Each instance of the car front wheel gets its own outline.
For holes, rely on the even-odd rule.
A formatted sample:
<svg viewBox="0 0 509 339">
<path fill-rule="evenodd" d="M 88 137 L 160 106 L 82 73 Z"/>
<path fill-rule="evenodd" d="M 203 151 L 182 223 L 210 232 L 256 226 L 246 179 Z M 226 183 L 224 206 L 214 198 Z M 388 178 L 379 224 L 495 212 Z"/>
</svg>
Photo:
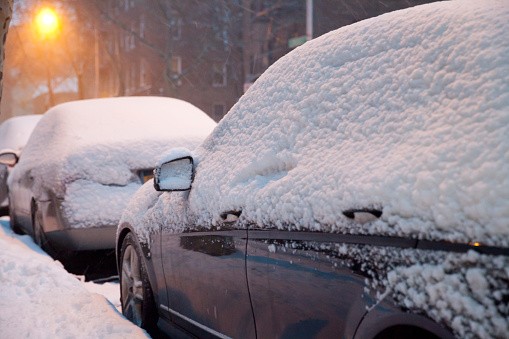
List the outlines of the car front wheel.
<svg viewBox="0 0 509 339">
<path fill-rule="evenodd" d="M 147 330 L 149 333 L 156 330 L 157 325 L 158 316 L 152 291 L 148 278 L 146 269 L 142 260 L 142 254 L 131 232 L 124 239 L 122 247 L 120 271 L 121 294 L 122 312 L 126 318 L 135 324 Z"/>
<path fill-rule="evenodd" d="M 34 242 L 49 255 L 56 259 L 58 258 L 58 254 L 49 243 L 45 233 L 43 229 L 42 222 L 42 216 L 38 208 L 37 204 L 33 203 L 32 206 L 32 214 L 33 236 Z"/>
</svg>

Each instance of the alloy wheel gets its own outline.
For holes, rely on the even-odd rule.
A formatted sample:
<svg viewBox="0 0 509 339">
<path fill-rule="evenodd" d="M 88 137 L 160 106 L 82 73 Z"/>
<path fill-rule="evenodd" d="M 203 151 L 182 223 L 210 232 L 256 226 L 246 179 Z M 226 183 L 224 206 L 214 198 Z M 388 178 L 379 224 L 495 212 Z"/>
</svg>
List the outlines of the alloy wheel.
<svg viewBox="0 0 509 339">
<path fill-rule="evenodd" d="M 140 262 L 137 253 L 133 246 L 129 244 L 125 249 L 122 261 L 122 277 L 121 281 L 122 295 L 122 302 L 123 314 L 131 321 L 138 326 L 142 326 L 143 288 L 143 282 L 141 278 Z"/>
</svg>

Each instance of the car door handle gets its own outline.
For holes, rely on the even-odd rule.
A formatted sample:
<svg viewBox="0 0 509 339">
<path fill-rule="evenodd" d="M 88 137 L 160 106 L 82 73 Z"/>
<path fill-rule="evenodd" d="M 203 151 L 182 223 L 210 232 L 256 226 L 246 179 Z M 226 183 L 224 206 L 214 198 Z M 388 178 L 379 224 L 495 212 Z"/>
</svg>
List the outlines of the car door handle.
<svg viewBox="0 0 509 339">
<path fill-rule="evenodd" d="M 220 214 L 220 216 L 223 222 L 228 223 L 233 223 L 237 221 L 240 216 L 242 212 L 243 211 L 235 210 L 230 210 L 232 211 L 227 211 Z"/>
<path fill-rule="evenodd" d="M 349 209 L 351 210 L 347 210 L 343 211 L 343 215 L 344 215 L 348 218 L 356 221 L 361 223 L 365 223 L 373 221 L 381 217 L 381 216 L 383 212 L 381 210 L 373 209 Z"/>
</svg>

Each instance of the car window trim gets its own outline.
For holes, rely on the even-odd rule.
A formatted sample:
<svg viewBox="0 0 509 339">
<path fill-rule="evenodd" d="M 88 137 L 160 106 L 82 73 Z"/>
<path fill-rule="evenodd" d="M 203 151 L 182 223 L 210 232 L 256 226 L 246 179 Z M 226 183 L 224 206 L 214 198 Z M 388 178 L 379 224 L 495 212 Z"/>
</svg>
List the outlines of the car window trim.
<svg viewBox="0 0 509 339">
<path fill-rule="evenodd" d="M 378 246 L 385 247 L 412 248 L 416 249 L 463 253 L 473 250 L 482 254 L 509 256 L 509 248 L 481 245 L 448 242 L 444 241 L 439 241 L 412 239 L 400 237 L 383 236 L 373 235 L 356 235 L 318 232 L 296 231 L 249 229 L 247 237 L 251 240 L 281 240 L 310 241 L 355 244 Z"/>
</svg>

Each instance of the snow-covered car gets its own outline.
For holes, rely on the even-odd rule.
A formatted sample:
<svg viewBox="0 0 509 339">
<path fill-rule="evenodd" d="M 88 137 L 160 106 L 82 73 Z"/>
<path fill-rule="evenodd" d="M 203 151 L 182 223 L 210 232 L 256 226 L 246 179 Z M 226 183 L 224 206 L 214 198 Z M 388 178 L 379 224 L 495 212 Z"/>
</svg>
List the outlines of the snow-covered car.
<svg viewBox="0 0 509 339">
<path fill-rule="evenodd" d="M 0 215 L 8 214 L 8 209 L 9 205 L 8 196 L 7 178 L 10 171 L 10 167 L 15 165 L 23 148 L 26 144 L 31 133 L 40 119 L 42 115 L 25 115 L 8 119 L 0 125 Z"/>
<path fill-rule="evenodd" d="M 259 78 L 195 151 L 174 147 L 160 159 L 153 178 L 133 196 L 120 221 L 117 237 L 117 255 L 123 315 L 150 331 L 156 326 L 170 334 L 226 338 L 475 338 L 507 338 L 509 327 L 509 41 L 509 3 L 502 1 L 474 1 L 465 0 L 433 3 L 387 14 L 344 27 L 308 42 L 279 60 Z"/>
<path fill-rule="evenodd" d="M 18 162 L 8 179 L 11 216 L 11 224 L 14 229 L 33 235 L 35 242 L 56 255 L 61 252 L 115 248 L 115 235 L 120 217 L 130 198 L 145 181 L 152 176 L 158 157 L 169 147 L 196 147 L 217 124 L 205 113 L 189 103 L 177 99 L 154 97 L 126 97 L 77 101 L 61 104 L 47 111 L 34 130 Z"/>
</svg>

